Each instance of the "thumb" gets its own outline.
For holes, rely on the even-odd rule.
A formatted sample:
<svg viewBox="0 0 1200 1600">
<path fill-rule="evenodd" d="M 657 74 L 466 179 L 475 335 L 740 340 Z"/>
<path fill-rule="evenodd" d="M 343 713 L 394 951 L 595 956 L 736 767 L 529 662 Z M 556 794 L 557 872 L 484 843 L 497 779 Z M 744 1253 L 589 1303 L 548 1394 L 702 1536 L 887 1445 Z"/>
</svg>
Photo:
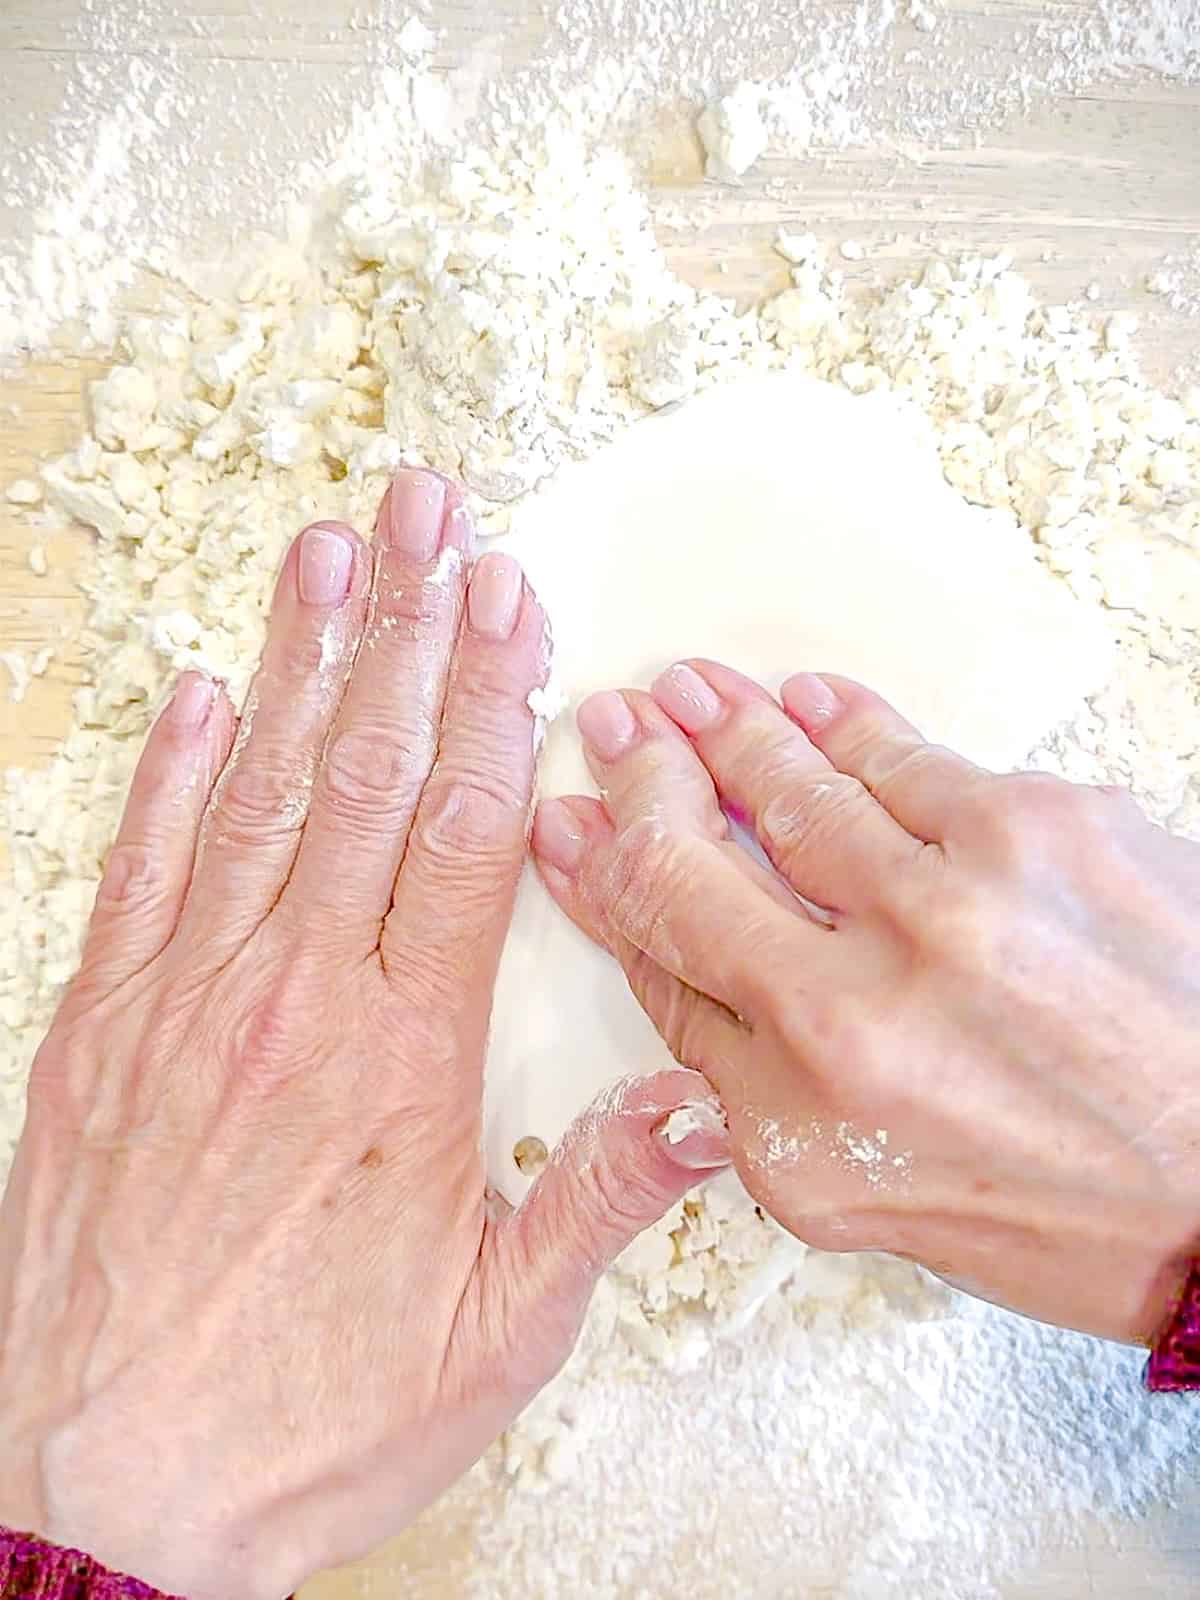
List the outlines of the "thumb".
<svg viewBox="0 0 1200 1600">
<path fill-rule="evenodd" d="M 645 1077 L 623 1079 L 609 1090 L 569 1129 L 527 1197 L 499 1228 L 492 1268 L 501 1275 L 504 1301 L 521 1307 L 523 1324 L 561 1332 L 562 1346 L 556 1358 L 564 1359 L 574 1341 L 596 1281 L 627 1245 L 662 1217 L 698 1183 L 731 1164 L 730 1140 L 724 1110 L 704 1076 L 684 1068 Z"/>
</svg>

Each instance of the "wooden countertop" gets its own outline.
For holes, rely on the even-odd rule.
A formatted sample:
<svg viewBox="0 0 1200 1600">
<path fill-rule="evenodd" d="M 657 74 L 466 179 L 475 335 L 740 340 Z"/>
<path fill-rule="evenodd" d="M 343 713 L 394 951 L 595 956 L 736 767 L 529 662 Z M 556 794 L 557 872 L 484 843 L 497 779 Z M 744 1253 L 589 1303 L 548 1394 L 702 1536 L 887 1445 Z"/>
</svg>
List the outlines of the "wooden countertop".
<svg viewBox="0 0 1200 1600">
<path fill-rule="evenodd" d="M 1145 318 L 1139 341 L 1148 367 L 1158 378 L 1200 358 L 1200 319 L 1175 312 L 1143 292 L 1144 280 L 1166 253 L 1190 250 L 1200 238 L 1200 92 L 1149 81 L 1129 81 L 1071 100 L 1049 102 L 968 149 L 903 159 L 883 150 L 836 152 L 801 169 L 788 161 L 766 160 L 739 190 L 707 189 L 709 220 L 697 237 L 663 236 L 674 264 L 689 279 L 750 300 L 782 285 L 784 273 L 769 244 L 780 224 L 812 230 L 834 242 L 853 234 L 866 248 L 866 260 L 846 268 L 854 278 L 893 272 L 924 259 L 930 232 L 938 244 L 982 251 L 1009 249 L 1045 300 L 1078 298 L 1093 280 L 1100 288 L 1099 308 L 1133 307 Z M 84 360 L 35 364 L 14 380 L 0 379 L 0 649 L 34 653 L 72 629 L 84 610 L 73 576 L 86 556 L 88 534 L 53 520 L 42 526 L 5 504 L 2 491 L 14 478 L 35 475 L 39 462 L 72 446 L 84 425 L 84 384 L 100 369 Z M 1038 1572 L 1010 1591 L 1013 1600 L 1180 1600 L 1200 1594 L 1200 1484 L 1181 1507 L 1160 1510 L 1112 1544 L 1102 1530 L 1081 1550 L 1045 1557 Z M 203 15 L 210 48 L 294 65 L 298 83 L 364 57 L 351 0 L 294 0 L 266 40 L 254 22 L 252 0 L 224 0 L 219 8 L 181 3 L 179 10 Z M 61 66 L 80 48 L 71 31 L 83 0 L 54 0 L 22 10 L 19 0 L 0 17 L 0 74 L 23 113 L 49 116 L 62 92 Z M 310 1600 L 343 1600 L 366 1591 L 386 1595 L 388 1571 L 420 1574 L 429 1600 L 457 1600 L 469 1566 L 469 1519 L 437 1509 L 415 1529 L 356 1575 L 331 1576 L 310 1586 Z M 47 760 L 66 729 L 79 664 L 68 647 L 15 706 L 0 685 L 0 764 L 36 765 Z M 443 60 L 502 24 L 466 0 L 433 0 L 432 19 L 447 29 Z M 700 168 L 694 143 L 684 138 L 655 163 L 654 184 L 665 194 L 694 194 Z M 543 27 L 539 0 L 508 0 L 503 26 L 505 55 L 517 60 L 531 51 Z M 1085 11 L 1076 0 L 1031 4 L 948 2 L 989 29 L 1046 10 Z M 642 1600 L 681 1600 L 666 1573 L 638 1590 Z M 35 544 L 47 551 L 47 575 L 33 573 L 27 557 Z"/>
</svg>

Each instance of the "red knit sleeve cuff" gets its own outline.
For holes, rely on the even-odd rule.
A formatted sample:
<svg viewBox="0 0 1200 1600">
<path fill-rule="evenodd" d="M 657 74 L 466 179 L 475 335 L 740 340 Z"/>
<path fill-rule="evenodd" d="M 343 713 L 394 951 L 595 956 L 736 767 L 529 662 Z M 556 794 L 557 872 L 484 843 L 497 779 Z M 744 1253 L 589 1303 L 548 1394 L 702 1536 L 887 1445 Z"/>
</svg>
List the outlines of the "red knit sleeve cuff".
<svg viewBox="0 0 1200 1600">
<path fill-rule="evenodd" d="M 1173 1306 L 1169 1319 L 1155 1344 L 1145 1370 L 1144 1379 L 1147 1388 L 1153 1392 L 1175 1392 L 1200 1389 L 1200 1260 L 1193 1263 L 1188 1276 Z"/>
<path fill-rule="evenodd" d="M 0 1600 L 178 1600 L 178 1597 L 164 1597 L 161 1592 L 136 1579 L 111 1572 L 83 1553 L 50 1545 L 30 1534 L 17 1533 L 0 1528 Z"/>
</svg>

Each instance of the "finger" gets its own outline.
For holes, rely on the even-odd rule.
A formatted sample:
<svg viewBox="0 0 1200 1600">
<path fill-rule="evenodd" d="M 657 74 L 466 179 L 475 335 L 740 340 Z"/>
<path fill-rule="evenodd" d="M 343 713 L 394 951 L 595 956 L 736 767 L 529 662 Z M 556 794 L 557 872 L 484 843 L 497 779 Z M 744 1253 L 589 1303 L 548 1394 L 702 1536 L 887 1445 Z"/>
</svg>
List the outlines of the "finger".
<svg viewBox="0 0 1200 1600">
<path fill-rule="evenodd" d="M 496 1229 L 494 1250 L 487 1263 L 488 1297 L 504 1308 L 500 1324 L 507 1322 L 514 1336 L 527 1344 L 531 1326 L 556 1348 L 549 1352 L 556 1365 L 569 1352 L 597 1279 L 638 1235 L 661 1218 L 699 1182 L 730 1165 L 729 1133 L 719 1101 L 700 1075 L 680 1070 L 619 1082 L 571 1127 L 523 1203 Z"/>
<path fill-rule="evenodd" d="M 156 720 L 136 769 L 122 821 L 99 886 L 76 985 L 91 998 L 110 993 L 146 967 L 161 952 L 175 931 L 191 879 L 200 826 L 214 783 L 228 755 L 237 722 L 231 705 L 218 682 L 198 672 L 183 674 L 169 704 Z"/>
<path fill-rule="evenodd" d="M 546 620 L 517 563 L 506 555 L 487 555 L 477 565 L 471 577 L 467 610 L 446 700 L 438 760 L 422 795 L 380 947 L 385 967 L 407 998 L 463 1012 L 462 995 L 471 1000 L 465 1014 L 478 1036 L 469 1043 L 482 1046 L 494 982 L 524 859 L 534 779 L 534 720 L 527 699 L 546 679 Z M 482 1064 L 483 1050 L 468 1048 L 465 1058 Z"/>
<path fill-rule="evenodd" d="M 957 754 L 926 741 L 918 730 L 875 693 L 847 678 L 805 673 L 786 681 L 781 692 L 784 708 L 834 767 L 858 780 L 907 831 L 926 842 L 940 842 L 953 827 L 953 819 L 966 790 L 987 773 Z"/>
<path fill-rule="evenodd" d="M 689 822 L 696 832 L 712 840 L 750 883 L 794 916 L 809 918 L 810 910 L 781 882 L 778 876 L 735 840 L 712 777 L 681 730 L 650 697 L 630 691 L 627 695 L 597 695 L 580 707 L 580 728 L 590 769 L 603 790 L 608 807 L 617 819 L 665 816 L 664 796 L 667 792 L 677 821 Z M 630 709 L 641 729 L 627 760 L 619 743 L 628 731 Z M 613 717 L 622 725 L 618 733 L 607 725 Z M 662 742 L 655 744 L 642 737 L 643 732 Z M 764 691 L 758 691 L 768 704 L 773 704 Z"/>
<path fill-rule="evenodd" d="M 277 584 L 264 657 L 248 694 L 234 751 L 217 783 L 202 830 L 197 866 L 182 923 L 219 963 L 248 938 L 275 905 L 293 865 L 321 752 L 353 665 L 365 616 L 371 569 L 370 553 L 350 528 L 333 523 L 312 525 L 292 544 Z"/>
<path fill-rule="evenodd" d="M 305 835 L 281 913 L 322 934 L 322 945 L 356 961 L 377 948 L 417 803 L 434 762 L 449 670 L 461 617 L 472 526 L 458 490 L 434 473 L 408 470 L 399 474 L 384 499 L 377 522 L 375 583 L 361 647 L 316 779 Z"/>
<path fill-rule="evenodd" d="M 913 863 L 920 846 L 853 777 L 841 773 L 758 685 L 715 663 L 695 661 L 676 665 L 658 679 L 652 690 L 656 700 L 690 737 L 726 804 L 748 819 L 773 864 L 798 893 L 836 913 L 858 911 L 876 903 L 879 886 Z"/>
<path fill-rule="evenodd" d="M 580 708 L 579 722 L 591 766 L 604 793 L 613 829 L 603 838 L 592 838 L 571 823 L 570 814 L 545 805 L 534 827 L 534 848 L 540 859 L 572 880 L 593 914 L 679 980 L 743 1018 L 753 1018 L 768 1001 L 766 971 L 804 967 L 818 958 L 816 942 L 828 936 L 763 888 L 730 838 L 709 777 L 685 738 L 647 696 L 631 693 L 596 696 Z"/>
<path fill-rule="evenodd" d="M 578 878 L 568 876 L 550 863 L 549 853 L 554 853 L 553 837 L 558 830 L 585 839 L 587 850 L 611 850 L 614 830 L 600 802 L 582 797 L 545 802 L 539 812 L 534 835 L 538 869 L 547 888 L 559 907 L 585 935 L 609 952 L 622 969 L 633 994 L 671 1052 L 682 1065 L 701 1072 L 719 1087 L 724 1072 L 747 1041 L 746 1029 L 730 1011 L 678 979 L 620 933 L 608 920 L 604 908 L 582 894 Z"/>
</svg>

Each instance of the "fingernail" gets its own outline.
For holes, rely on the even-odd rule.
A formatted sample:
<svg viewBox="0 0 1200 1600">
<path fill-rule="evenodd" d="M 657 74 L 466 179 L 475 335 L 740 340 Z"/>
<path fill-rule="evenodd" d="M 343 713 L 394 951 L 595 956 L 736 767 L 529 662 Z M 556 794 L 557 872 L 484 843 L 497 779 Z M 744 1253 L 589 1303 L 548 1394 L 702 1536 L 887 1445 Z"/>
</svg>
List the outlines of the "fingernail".
<svg viewBox="0 0 1200 1600">
<path fill-rule="evenodd" d="M 468 615 L 471 628 L 483 636 L 499 641 L 508 640 L 514 632 L 523 595 L 523 575 L 521 567 L 512 557 L 498 553 L 485 555 L 476 565 L 472 574 L 468 594 Z"/>
<path fill-rule="evenodd" d="M 653 1136 L 676 1165 L 692 1171 L 713 1170 L 730 1165 L 732 1157 L 729 1129 L 724 1113 L 715 1101 L 705 1100 L 687 1104 L 673 1111 L 653 1128 Z"/>
<path fill-rule="evenodd" d="M 577 714 L 577 725 L 584 740 L 602 761 L 610 762 L 615 760 L 634 743 L 638 732 L 638 724 L 624 697 L 616 691 L 607 691 L 592 696 L 581 705 Z"/>
<path fill-rule="evenodd" d="M 194 732 L 199 731 L 207 721 L 216 699 L 217 687 L 215 680 L 201 673 L 187 671 L 180 679 L 173 697 L 171 709 L 172 719 L 179 728 Z"/>
<path fill-rule="evenodd" d="M 662 674 L 653 684 L 652 693 L 659 706 L 689 735 L 697 734 L 712 726 L 721 715 L 722 701 L 710 684 L 693 669 L 685 664 L 677 664 Z"/>
<path fill-rule="evenodd" d="M 578 820 L 568 806 L 558 800 L 547 800 L 541 804 L 536 815 L 531 844 L 535 855 L 551 866 L 568 875 L 574 875 L 581 865 L 586 848 L 586 835 Z"/>
<path fill-rule="evenodd" d="M 783 686 L 781 692 L 782 703 L 790 716 L 807 732 L 817 731 L 832 718 L 841 707 L 842 701 L 824 679 L 812 673 L 802 673 L 791 678 Z"/>
<path fill-rule="evenodd" d="M 348 596 L 354 563 L 354 548 L 347 531 L 331 524 L 317 524 L 306 530 L 301 537 L 298 567 L 298 587 L 300 598 L 304 603 L 316 606 L 339 606 Z"/>
<path fill-rule="evenodd" d="M 390 547 L 403 552 L 420 561 L 432 560 L 440 546 L 446 503 L 446 485 L 440 478 L 430 472 L 406 469 L 397 474 L 388 496 L 385 534 Z"/>
</svg>

